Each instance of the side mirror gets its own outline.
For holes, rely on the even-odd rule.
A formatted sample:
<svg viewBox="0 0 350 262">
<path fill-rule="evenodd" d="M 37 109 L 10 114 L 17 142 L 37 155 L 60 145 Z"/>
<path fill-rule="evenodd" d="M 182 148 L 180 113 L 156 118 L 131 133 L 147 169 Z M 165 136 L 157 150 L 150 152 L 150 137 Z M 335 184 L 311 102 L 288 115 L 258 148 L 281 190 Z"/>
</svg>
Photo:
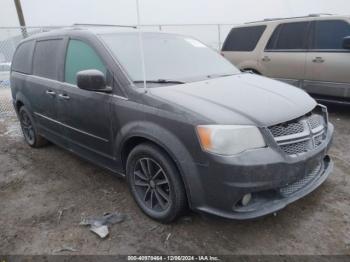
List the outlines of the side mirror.
<svg viewBox="0 0 350 262">
<path fill-rule="evenodd" d="M 350 49 L 350 36 L 346 36 L 348 37 L 344 37 L 343 40 L 343 48 L 346 49 Z"/>
<path fill-rule="evenodd" d="M 77 74 L 77 86 L 82 89 L 90 91 L 103 92 L 112 92 L 111 88 L 106 86 L 106 81 L 105 76 L 101 71 L 93 69 L 89 69 L 91 70 L 87 70 L 79 71 Z"/>
</svg>

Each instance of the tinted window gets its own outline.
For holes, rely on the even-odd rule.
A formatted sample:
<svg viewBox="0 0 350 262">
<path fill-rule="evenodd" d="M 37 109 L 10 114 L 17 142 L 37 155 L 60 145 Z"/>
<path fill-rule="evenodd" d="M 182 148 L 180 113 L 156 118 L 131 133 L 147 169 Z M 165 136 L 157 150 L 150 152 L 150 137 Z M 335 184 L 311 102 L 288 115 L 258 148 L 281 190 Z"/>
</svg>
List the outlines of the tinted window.
<svg viewBox="0 0 350 262">
<path fill-rule="evenodd" d="M 275 48 L 278 38 L 280 31 L 282 27 L 282 25 L 279 25 L 274 31 L 272 35 L 269 40 L 265 49 L 268 50 L 273 50 Z"/>
<path fill-rule="evenodd" d="M 276 29 L 270 39 L 266 48 L 268 50 L 285 50 L 306 49 L 306 37 L 307 35 L 309 22 L 297 22 L 295 23 L 290 23 L 280 24 Z"/>
<path fill-rule="evenodd" d="M 58 80 L 59 62 L 61 58 L 62 54 L 60 51 L 62 46 L 62 40 L 51 40 L 37 41 L 34 53 L 33 64 L 33 74 L 39 76 L 51 79 Z"/>
<path fill-rule="evenodd" d="M 342 44 L 343 38 L 350 35 L 350 27 L 348 23 L 344 21 L 338 21 L 332 20 L 334 21 L 317 21 L 315 24 L 315 32 L 314 49 L 343 49 Z"/>
<path fill-rule="evenodd" d="M 76 75 L 79 71 L 91 69 L 95 69 L 99 70 L 105 74 L 107 70 L 102 61 L 98 55 L 90 46 L 83 42 L 78 40 L 70 40 L 68 48 L 66 57 L 65 70 L 65 82 L 70 83 L 76 85 Z"/>
<path fill-rule="evenodd" d="M 14 55 L 12 63 L 12 70 L 22 73 L 26 74 L 30 74 L 31 72 L 32 57 L 33 53 L 34 45 L 34 41 L 29 41 L 31 42 L 25 42 L 18 47 Z"/>
<path fill-rule="evenodd" d="M 222 51 L 253 51 L 255 48 L 264 31 L 266 27 L 267 26 L 252 26 L 254 27 L 234 28 L 233 28 L 226 39 L 226 40 L 222 49 Z"/>
</svg>

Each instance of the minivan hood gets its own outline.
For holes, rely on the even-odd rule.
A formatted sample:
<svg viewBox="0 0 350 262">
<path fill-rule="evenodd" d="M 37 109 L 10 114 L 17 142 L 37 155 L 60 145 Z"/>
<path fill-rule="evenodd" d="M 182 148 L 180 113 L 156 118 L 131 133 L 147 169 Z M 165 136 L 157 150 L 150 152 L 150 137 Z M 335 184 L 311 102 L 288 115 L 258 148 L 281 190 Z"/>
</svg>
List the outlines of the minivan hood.
<svg viewBox="0 0 350 262">
<path fill-rule="evenodd" d="M 309 112 L 316 106 L 316 102 L 304 91 L 296 87 L 274 80 L 264 77 L 247 73 L 241 74 L 202 81 L 172 86 L 166 86 L 155 88 L 150 88 L 150 93 L 154 96 L 174 104 L 198 114 L 206 118 L 210 122 L 218 124 L 233 124 L 265 126 L 270 126 L 297 118 Z"/>
</svg>

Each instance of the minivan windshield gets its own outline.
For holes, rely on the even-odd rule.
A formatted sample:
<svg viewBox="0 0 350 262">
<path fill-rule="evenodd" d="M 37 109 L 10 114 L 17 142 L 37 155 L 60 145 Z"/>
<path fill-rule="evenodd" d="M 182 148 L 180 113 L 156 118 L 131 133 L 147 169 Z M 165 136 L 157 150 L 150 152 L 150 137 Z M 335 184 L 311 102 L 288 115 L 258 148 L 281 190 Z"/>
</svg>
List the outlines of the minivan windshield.
<svg viewBox="0 0 350 262">
<path fill-rule="evenodd" d="M 199 41 L 189 37 L 170 34 L 158 33 L 142 33 L 142 42 L 144 51 L 145 71 L 146 79 L 148 83 L 181 83 L 219 77 L 236 74 L 241 72 L 219 54 Z M 114 34 L 104 34 L 100 36 L 103 41 L 109 48 L 135 83 L 143 82 L 143 75 L 141 58 L 139 37 L 138 33 L 116 33 Z"/>
</svg>

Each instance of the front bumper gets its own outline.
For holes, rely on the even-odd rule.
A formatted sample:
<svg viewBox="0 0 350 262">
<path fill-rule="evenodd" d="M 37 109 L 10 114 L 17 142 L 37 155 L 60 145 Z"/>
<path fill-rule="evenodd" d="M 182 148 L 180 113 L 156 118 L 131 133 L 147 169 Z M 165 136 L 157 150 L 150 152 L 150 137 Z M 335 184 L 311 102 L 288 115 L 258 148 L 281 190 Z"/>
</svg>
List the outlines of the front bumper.
<svg viewBox="0 0 350 262">
<path fill-rule="evenodd" d="M 213 156 L 207 165 L 198 165 L 197 168 L 200 184 L 196 187 L 201 194 L 201 197 L 196 197 L 192 207 L 193 209 L 231 219 L 250 219 L 264 216 L 282 209 L 289 204 L 309 194 L 321 185 L 327 178 L 330 174 L 333 168 L 333 162 L 327 154 L 327 152 L 331 144 L 334 127 L 330 124 L 328 129 L 326 138 L 322 145 L 315 150 L 294 158 L 282 155 L 279 151 L 272 148 L 267 148 L 249 151 L 239 156 L 229 157 L 225 157 Z M 252 199 L 247 206 L 240 205 L 240 201 L 244 195 L 249 193 L 252 194 Z M 313 175 L 307 180 L 304 179 L 313 171 Z M 297 190 L 289 190 L 291 186 Z M 315 173 L 316 166 L 318 168 Z"/>
</svg>

